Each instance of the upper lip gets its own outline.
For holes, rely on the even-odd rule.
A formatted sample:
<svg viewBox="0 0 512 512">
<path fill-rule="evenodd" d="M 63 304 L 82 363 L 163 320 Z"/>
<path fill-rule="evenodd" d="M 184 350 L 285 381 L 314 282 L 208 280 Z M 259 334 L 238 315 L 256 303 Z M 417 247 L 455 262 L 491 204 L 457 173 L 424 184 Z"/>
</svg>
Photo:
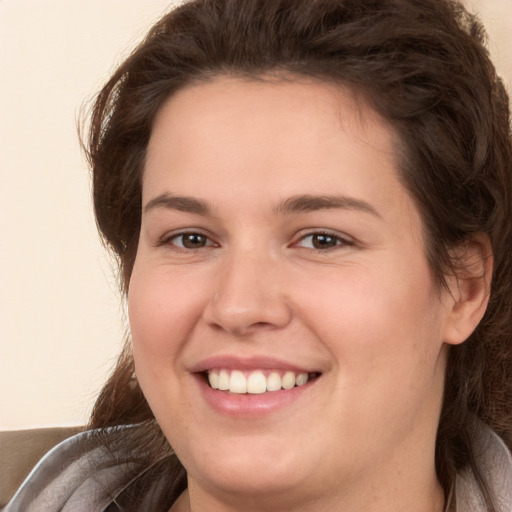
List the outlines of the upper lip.
<svg viewBox="0 0 512 512">
<path fill-rule="evenodd" d="M 315 372 L 320 373 L 318 369 L 314 368 L 308 368 L 291 363 L 278 358 L 259 355 L 248 357 L 243 357 L 231 355 L 216 355 L 205 359 L 192 366 L 189 370 L 193 373 L 201 373 L 216 368 L 244 370 L 269 369 L 278 369 L 303 373 L 310 373 Z"/>
</svg>

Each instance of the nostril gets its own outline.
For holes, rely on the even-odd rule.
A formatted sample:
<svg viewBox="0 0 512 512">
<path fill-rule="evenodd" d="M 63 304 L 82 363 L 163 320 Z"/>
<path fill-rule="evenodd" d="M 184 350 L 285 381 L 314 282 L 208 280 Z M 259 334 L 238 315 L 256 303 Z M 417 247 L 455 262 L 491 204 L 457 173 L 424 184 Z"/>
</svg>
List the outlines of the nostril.
<svg viewBox="0 0 512 512">
<path fill-rule="evenodd" d="M 272 328 L 273 326 L 271 323 L 267 322 L 254 322 L 250 327 L 257 329 L 261 329 Z"/>
</svg>

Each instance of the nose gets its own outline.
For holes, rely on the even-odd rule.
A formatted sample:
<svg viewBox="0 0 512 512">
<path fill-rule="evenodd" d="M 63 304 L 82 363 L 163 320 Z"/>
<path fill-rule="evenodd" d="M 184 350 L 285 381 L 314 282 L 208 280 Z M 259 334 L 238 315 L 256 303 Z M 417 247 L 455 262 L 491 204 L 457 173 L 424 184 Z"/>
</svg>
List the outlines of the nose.
<svg viewBox="0 0 512 512">
<path fill-rule="evenodd" d="M 244 253 L 240 253 L 223 261 L 215 281 L 216 285 L 212 295 L 204 311 L 204 318 L 209 325 L 217 329 L 221 329 L 231 334 L 242 337 L 264 330 L 283 328 L 290 322 L 292 315 L 283 280 L 278 263 L 269 255 L 264 256 Z"/>
</svg>

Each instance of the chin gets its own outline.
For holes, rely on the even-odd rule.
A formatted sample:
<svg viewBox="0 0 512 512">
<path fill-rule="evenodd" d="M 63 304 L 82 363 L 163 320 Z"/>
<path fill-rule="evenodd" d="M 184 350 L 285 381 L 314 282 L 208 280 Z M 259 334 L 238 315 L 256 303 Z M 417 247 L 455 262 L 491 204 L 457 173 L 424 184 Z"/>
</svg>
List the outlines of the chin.
<svg viewBox="0 0 512 512">
<path fill-rule="evenodd" d="M 289 449 L 283 449 L 284 440 L 264 441 L 260 439 L 252 442 L 246 438 L 245 442 L 228 442 L 228 449 L 221 448 L 214 450 L 210 449 L 208 453 L 191 460 L 185 457 L 183 462 L 190 478 L 209 486 L 235 494 L 252 495 L 274 495 L 287 492 L 291 489 L 297 489 L 308 480 L 307 471 L 302 467 L 300 443 Z"/>
</svg>

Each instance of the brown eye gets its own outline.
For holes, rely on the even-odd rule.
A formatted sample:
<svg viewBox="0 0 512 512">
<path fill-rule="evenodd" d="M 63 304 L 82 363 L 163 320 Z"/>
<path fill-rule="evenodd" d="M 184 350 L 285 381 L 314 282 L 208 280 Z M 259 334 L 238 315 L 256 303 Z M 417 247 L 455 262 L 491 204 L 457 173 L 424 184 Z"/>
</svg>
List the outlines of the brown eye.
<svg viewBox="0 0 512 512">
<path fill-rule="evenodd" d="M 338 237 L 332 235 L 319 233 L 317 234 L 311 235 L 311 242 L 312 246 L 316 249 L 328 249 L 336 246 L 340 241 Z"/>
<path fill-rule="evenodd" d="M 304 236 L 295 244 L 296 246 L 312 250 L 325 251 L 336 248 L 341 248 L 354 245 L 352 239 L 337 234 L 326 232 L 313 232 Z"/>
<path fill-rule="evenodd" d="M 199 249 L 210 245 L 208 237 L 200 233 L 182 233 L 171 238 L 170 242 L 174 245 L 180 248 L 189 249 Z"/>
</svg>

